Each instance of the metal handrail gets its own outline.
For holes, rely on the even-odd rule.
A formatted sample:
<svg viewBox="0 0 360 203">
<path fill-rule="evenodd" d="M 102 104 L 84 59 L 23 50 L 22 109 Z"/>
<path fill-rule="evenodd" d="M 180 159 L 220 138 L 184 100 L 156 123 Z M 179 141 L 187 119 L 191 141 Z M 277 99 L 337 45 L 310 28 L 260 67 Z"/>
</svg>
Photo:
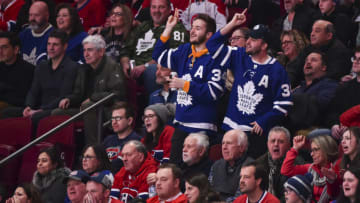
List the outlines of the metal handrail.
<svg viewBox="0 0 360 203">
<path fill-rule="evenodd" d="M 76 120 L 81 116 L 96 107 L 102 104 L 116 95 L 115 93 L 112 93 L 98 101 L 87 108 L 78 113 L 67 120 L 60 124 L 55 127 L 29 143 L 11 154 L 0 161 L 0 167 L 4 165 L 7 162 L 11 160 L 21 154 L 34 145 L 40 142 L 45 139 L 59 130 L 63 128 L 72 122 Z"/>
</svg>

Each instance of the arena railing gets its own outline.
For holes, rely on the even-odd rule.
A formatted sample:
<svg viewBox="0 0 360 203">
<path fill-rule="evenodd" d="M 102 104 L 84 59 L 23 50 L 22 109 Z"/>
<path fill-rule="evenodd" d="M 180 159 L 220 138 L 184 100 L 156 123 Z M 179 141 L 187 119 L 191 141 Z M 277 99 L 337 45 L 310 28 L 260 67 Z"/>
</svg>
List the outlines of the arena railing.
<svg viewBox="0 0 360 203">
<path fill-rule="evenodd" d="M 97 116 L 98 122 L 97 121 L 98 129 L 97 127 L 98 131 L 97 133 L 98 137 L 98 141 L 100 141 L 102 137 L 102 133 L 103 119 L 102 115 L 103 113 L 103 103 L 104 103 L 113 98 L 117 94 L 113 93 L 112 93 L 107 96 L 103 98 L 87 108 L 83 110 L 57 126 L 40 136 L 21 148 L 11 154 L 0 161 L 0 167 L 2 166 L 9 161 L 15 158 L 23 153 L 31 147 L 39 143 L 56 132 L 70 124 L 70 123 L 75 121 L 85 114 L 89 111 L 95 108 L 98 108 L 97 112 Z"/>
</svg>

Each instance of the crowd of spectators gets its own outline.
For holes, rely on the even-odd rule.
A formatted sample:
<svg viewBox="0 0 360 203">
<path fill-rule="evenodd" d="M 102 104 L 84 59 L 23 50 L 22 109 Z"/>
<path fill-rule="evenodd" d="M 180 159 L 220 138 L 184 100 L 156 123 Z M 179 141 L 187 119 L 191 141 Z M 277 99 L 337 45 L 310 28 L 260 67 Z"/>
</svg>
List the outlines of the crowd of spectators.
<svg viewBox="0 0 360 203">
<path fill-rule="evenodd" d="M 316 0 L 65 0 L 3 0 L 0 7 L 0 119 L 23 117 L 32 120 L 31 139 L 35 139 L 40 121 L 51 116 L 72 116 L 83 111 L 110 94 L 116 94 L 111 100 L 104 103 L 102 111 L 95 108 L 85 113 L 78 122 L 83 123 L 82 140 L 76 143 L 77 156 L 71 169 L 66 166 L 61 149 L 56 145 L 40 149 L 31 183 L 13 184 L 13 196 L 7 195 L 0 186 L 0 201 L 10 203 L 27 202 L 122 203 L 147 202 L 151 203 L 262 202 L 360 202 L 360 196 L 360 112 L 360 1 Z"/>
</svg>

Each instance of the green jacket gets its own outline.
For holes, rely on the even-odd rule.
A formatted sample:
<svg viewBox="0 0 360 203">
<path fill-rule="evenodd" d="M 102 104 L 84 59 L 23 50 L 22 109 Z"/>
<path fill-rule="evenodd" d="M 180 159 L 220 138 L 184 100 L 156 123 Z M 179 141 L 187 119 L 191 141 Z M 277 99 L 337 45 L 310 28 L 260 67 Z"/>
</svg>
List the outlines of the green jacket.
<svg viewBox="0 0 360 203">
<path fill-rule="evenodd" d="M 120 52 L 120 57 L 128 57 L 131 59 L 135 60 L 135 64 L 138 65 L 144 64 L 152 59 L 152 52 L 154 48 L 156 42 L 160 37 L 165 28 L 165 24 L 157 27 L 152 26 L 154 21 L 150 20 L 142 23 L 135 29 L 133 31 L 128 38 L 124 48 Z M 173 31 L 169 40 L 170 48 L 175 48 L 182 44 L 189 42 L 189 35 L 187 31 L 181 22 L 178 22 L 176 26 L 174 27 Z"/>
</svg>

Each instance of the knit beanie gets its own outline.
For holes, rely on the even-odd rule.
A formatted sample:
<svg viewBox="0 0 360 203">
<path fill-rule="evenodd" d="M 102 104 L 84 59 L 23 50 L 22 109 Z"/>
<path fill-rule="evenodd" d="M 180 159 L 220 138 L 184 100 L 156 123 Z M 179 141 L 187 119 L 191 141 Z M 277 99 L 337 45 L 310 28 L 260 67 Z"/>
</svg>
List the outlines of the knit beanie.
<svg viewBox="0 0 360 203">
<path fill-rule="evenodd" d="M 155 112 L 155 113 L 161 120 L 163 124 L 167 124 L 168 122 L 168 120 L 170 116 L 170 112 L 167 107 L 166 105 L 159 103 L 158 104 L 154 104 L 147 107 L 146 107 L 145 111 L 147 110 L 151 110 Z"/>
<path fill-rule="evenodd" d="M 312 186 L 311 184 L 313 179 L 313 175 L 311 173 L 307 173 L 304 175 L 297 175 L 290 178 L 285 182 L 284 187 L 284 188 L 288 188 L 292 190 L 305 202 L 311 198 L 312 192 Z"/>
</svg>

